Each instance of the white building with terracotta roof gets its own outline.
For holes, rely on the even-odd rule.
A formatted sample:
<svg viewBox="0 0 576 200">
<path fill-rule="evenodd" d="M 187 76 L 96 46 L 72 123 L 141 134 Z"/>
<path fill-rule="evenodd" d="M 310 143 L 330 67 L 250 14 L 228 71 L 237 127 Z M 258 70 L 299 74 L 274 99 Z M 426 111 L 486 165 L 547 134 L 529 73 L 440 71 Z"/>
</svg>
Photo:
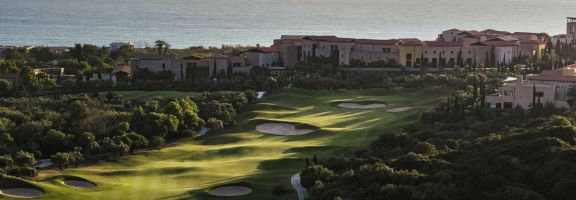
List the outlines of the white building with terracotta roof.
<svg viewBox="0 0 576 200">
<path fill-rule="evenodd" d="M 272 67 L 276 66 L 280 66 L 280 52 L 281 54 L 280 48 L 277 47 L 279 46 L 274 46 L 270 47 L 265 47 L 252 49 L 246 52 L 246 64 L 249 66 Z"/>
<path fill-rule="evenodd" d="M 545 70 L 537 75 L 528 75 L 524 80 L 521 75 L 514 81 L 504 83 L 502 87 L 498 89 L 496 93 L 486 96 L 486 102 L 488 107 L 495 108 L 501 108 L 505 109 L 512 108 L 519 106 L 526 109 L 531 108 L 533 102 L 544 104 L 550 103 L 560 108 L 568 108 L 569 106 L 568 102 L 569 98 L 567 94 L 569 90 L 576 86 L 576 65 L 571 65 L 555 70 Z"/>
<path fill-rule="evenodd" d="M 182 60 L 176 58 L 172 55 L 147 54 L 143 54 L 135 58 L 131 59 L 131 76 L 134 77 L 138 75 L 138 70 L 143 69 L 147 69 L 152 72 L 156 73 L 164 71 L 169 71 L 173 73 L 174 80 L 182 80 L 186 79 L 186 69 Z"/>
</svg>

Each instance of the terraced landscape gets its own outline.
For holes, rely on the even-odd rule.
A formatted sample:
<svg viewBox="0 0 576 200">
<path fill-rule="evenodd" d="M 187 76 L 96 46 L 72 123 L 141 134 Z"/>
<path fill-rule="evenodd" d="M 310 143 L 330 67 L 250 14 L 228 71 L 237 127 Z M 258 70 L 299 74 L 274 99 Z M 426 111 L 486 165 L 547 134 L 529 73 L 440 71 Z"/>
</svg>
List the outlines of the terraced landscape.
<svg viewBox="0 0 576 200">
<path fill-rule="evenodd" d="M 82 167 L 63 170 L 43 170 L 34 184 L 46 193 L 38 199 L 104 199 L 108 200 L 117 199 L 275 199 L 271 191 L 277 185 L 290 183 L 290 178 L 305 166 L 304 158 L 315 155 L 319 157 L 336 156 L 367 145 L 384 132 L 400 132 L 402 128 L 417 120 L 421 112 L 430 109 L 451 91 L 444 89 L 417 89 L 391 90 L 379 89 L 340 91 L 332 92 L 295 89 L 285 89 L 273 94 L 269 94 L 258 103 L 250 106 L 240 114 L 236 125 L 223 131 L 213 132 L 196 139 L 176 142 L 158 151 L 146 151 L 122 158 L 117 162 L 104 162 Z M 292 124 L 297 128 L 313 128 L 313 132 L 300 135 L 275 135 L 263 133 L 256 130 L 257 125 L 279 122 Z M 251 192 L 245 195 L 236 197 L 214 196 L 208 192 L 220 186 L 240 186 L 235 189 L 251 188 Z M 375 101 L 387 105 L 381 108 L 367 109 L 351 109 L 337 106 L 338 102 L 366 102 Z M 65 179 L 51 178 L 60 175 L 66 175 L 79 178 L 68 178 L 68 180 L 84 180 L 95 185 L 95 187 L 73 187 L 62 183 Z M 156 94 L 140 95 L 136 93 L 123 92 L 131 98 L 149 98 Z M 400 107 L 413 107 L 403 112 L 387 112 L 387 110 Z"/>
</svg>

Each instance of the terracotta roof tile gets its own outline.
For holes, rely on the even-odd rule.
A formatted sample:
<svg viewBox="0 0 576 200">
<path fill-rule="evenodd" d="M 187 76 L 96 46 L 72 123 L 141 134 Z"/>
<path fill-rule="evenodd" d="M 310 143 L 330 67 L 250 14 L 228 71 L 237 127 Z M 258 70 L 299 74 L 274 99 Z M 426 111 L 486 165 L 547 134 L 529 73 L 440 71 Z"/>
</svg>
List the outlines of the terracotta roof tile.
<svg viewBox="0 0 576 200">
<path fill-rule="evenodd" d="M 117 66 L 117 67 L 113 69 L 111 73 L 114 74 L 119 72 L 123 72 L 127 74 L 131 74 L 131 66 L 127 65 L 123 65 L 121 66 Z"/>
<path fill-rule="evenodd" d="M 435 47 L 461 47 L 463 46 L 463 42 L 461 41 L 426 41 L 424 42 L 426 46 Z"/>
<path fill-rule="evenodd" d="M 388 40 L 384 40 L 366 39 L 356 39 L 354 42 L 354 43 L 359 44 L 364 44 L 381 45 L 395 45 L 400 41 L 393 39 Z"/>
</svg>

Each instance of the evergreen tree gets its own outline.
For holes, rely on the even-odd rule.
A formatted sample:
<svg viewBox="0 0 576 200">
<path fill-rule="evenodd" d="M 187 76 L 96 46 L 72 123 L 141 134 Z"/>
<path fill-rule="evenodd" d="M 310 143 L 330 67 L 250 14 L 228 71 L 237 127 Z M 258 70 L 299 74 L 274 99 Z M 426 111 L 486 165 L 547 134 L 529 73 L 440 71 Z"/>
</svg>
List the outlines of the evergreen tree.
<svg viewBox="0 0 576 200">
<path fill-rule="evenodd" d="M 462 51 L 460 50 L 457 55 L 457 65 L 459 66 L 463 66 L 463 62 Z"/>
</svg>

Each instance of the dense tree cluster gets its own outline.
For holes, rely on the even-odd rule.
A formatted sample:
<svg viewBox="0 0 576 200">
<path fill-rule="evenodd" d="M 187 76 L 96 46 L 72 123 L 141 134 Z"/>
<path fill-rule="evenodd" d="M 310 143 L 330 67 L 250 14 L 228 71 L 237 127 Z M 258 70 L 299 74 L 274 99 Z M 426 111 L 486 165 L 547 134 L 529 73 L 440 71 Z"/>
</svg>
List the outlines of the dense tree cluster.
<svg viewBox="0 0 576 200">
<path fill-rule="evenodd" d="M 518 108 L 505 110 L 491 110 L 473 106 L 472 94 L 460 91 L 432 111 L 424 114 L 433 117 L 425 118 L 406 129 L 402 134 L 386 133 L 371 144 L 369 148 L 357 151 L 354 156 L 331 158 L 309 164 L 302 172 L 302 184 L 309 189 L 310 199 L 413 199 L 422 200 L 479 199 L 500 200 L 507 199 L 530 200 L 548 199 L 557 200 L 572 199 L 575 194 L 573 188 L 576 183 L 576 149 L 576 112 L 568 112 L 551 107 L 541 110 L 523 110 Z M 432 118 L 436 120 L 423 120 Z"/>
<path fill-rule="evenodd" d="M 241 110 L 249 103 L 255 100 L 255 94 L 251 91 L 244 92 L 206 93 L 194 98 L 182 98 L 170 99 L 154 98 L 145 102 L 131 101 L 125 101 L 111 93 L 107 95 L 92 97 L 85 95 L 63 96 L 58 99 L 45 97 L 25 98 L 0 98 L 0 172 L 15 176 L 35 176 L 36 172 L 34 168 L 36 158 L 51 159 L 59 168 L 76 167 L 83 163 L 103 159 L 116 158 L 126 154 L 133 153 L 137 150 L 149 148 L 160 149 L 167 140 L 182 138 L 194 137 L 203 126 L 207 125 L 215 129 L 220 129 L 227 125 L 232 125 L 236 119 L 237 110 Z"/>
</svg>

